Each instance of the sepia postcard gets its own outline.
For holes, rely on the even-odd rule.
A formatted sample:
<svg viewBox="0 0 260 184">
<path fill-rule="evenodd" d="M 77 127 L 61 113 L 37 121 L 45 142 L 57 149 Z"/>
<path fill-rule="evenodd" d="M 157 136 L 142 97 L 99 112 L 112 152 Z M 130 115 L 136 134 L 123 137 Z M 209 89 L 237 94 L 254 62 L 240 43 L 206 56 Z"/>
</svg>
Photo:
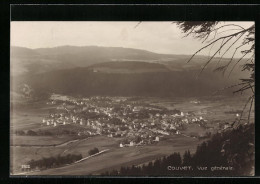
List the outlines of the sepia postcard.
<svg viewBox="0 0 260 184">
<path fill-rule="evenodd" d="M 62 176 L 165 177 L 255 176 L 255 170 L 255 22 L 251 21 L 171 21 L 11 21 L 10 37 L 10 176 L 44 176 L 57 175 Z"/>
</svg>

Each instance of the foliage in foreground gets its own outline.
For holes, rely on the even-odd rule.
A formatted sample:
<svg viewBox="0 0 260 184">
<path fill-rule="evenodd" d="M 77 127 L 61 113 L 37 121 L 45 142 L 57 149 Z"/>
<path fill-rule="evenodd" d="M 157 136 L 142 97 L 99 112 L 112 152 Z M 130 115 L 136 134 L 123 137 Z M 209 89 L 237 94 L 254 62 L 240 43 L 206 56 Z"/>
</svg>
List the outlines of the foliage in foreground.
<svg viewBox="0 0 260 184">
<path fill-rule="evenodd" d="M 70 164 L 75 162 L 83 158 L 81 154 L 77 155 L 71 154 L 69 154 L 64 156 L 59 155 L 46 158 L 42 157 L 44 158 L 37 160 L 32 160 L 27 163 L 29 165 L 31 169 L 37 169 L 35 168 L 41 169 L 45 169 L 57 167 L 62 166 L 66 164 Z"/>
<path fill-rule="evenodd" d="M 110 172 L 101 173 L 102 175 L 109 176 L 246 176 L 254 174 L 254 160 L 255 156 L 254 139 L 254 123 L 249 125 L 241 125 L 235 129 L 216 134 L 208 141 L 203 143 L 198 146 L 196 152 L 192 155 L 189 150 L 185 152 L 183 156 L 176 152 L 166 157 L 160 158 L 148 163 L 148 164 L 141 166 L 123 167 L 119 170 L 114 170 Z"/>
</svg>

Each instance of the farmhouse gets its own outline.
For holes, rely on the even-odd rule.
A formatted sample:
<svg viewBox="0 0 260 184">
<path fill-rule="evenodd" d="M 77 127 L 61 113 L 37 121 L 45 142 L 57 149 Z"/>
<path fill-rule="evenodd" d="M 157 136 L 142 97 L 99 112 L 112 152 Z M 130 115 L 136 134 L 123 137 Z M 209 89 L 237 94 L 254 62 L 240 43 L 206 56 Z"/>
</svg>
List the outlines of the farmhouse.
<svg viewBox="0 0 260 184">
<path fill-rule="evenodd" d="M 134 146 L 135 144 L 132 140 L 129 144 L 129 146 Z"/>
<path fill-rule="evenodd" d="M 156 136 L 155 141 L 158 142 L 159 142 L 159 138 L 160 137 Z"/>
<path fill-rule="evenodd" d="M 179 129 L 178 131 L 177 129 L 176 134 L 179 135 L 180 133 Z"/>
</svg>

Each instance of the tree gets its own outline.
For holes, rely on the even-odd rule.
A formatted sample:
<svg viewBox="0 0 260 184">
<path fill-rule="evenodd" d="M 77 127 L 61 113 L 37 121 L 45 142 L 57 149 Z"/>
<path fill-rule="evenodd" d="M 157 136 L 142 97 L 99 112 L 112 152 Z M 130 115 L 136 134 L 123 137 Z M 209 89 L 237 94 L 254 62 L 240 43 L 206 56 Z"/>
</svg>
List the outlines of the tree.
<svg viewBox="0 0 260 184">
<path fill-rule="evenodd" d="M 88 153 L 90 154 L 88 155 L 92 155 L 95 154 L 99 152 L 98 148 L 94 147 L 96 148 L 91 149 Z"/>
<path fill-rule="evenodd" d="M 186 150 L 183 156 L 183 165 L 191 165 L 191 160 L 192 158 L 189 149 L 187 152 Z"/>
<path fill-rule="evenodd" d="M 137 143 L 141 142 L 142 140 L 140 136 L 136 136 L 134 139 L 134 142 Z"/>
<path fill-rule="evenodd" d="M 37 134 L 35 131 L 29 130 L 27 132 L 28 137 L 29 136 L 36 136 Z"/>
<path fill-rule="evenodd" d="M 15 133 L 17 135 L 25 135 L 25 132 L 22 130 L 16 130 Z"/>
<path fill-rule="evenodd" d="M 178 153 L 174 152 L 173 154 L 168 157 L 168 159 L 169 165 L 178 166 L 180 166 L 182 164 L 182 160 L 180 154 L 181 153 Z"/>
<path fill-rule="evenodd" d="M 221 22 L 217 21 L 179 21 L 175 22 L 185 35 L 186 36 L 193 36 L 194 38 L 202 40 L 202 43 L 207 42 L 205 46 L 201 47 L 198 51 L 196 51 L 188 61 L 189 63 L 196 54 L 207 48 L 212 48 L 216 44 L 220 44 L 217 49 L 204 65 L 199 74 L 203 71 L 210 62 L 217 56 L 219 56 L 217 65 L 221 62 L 223 58 L 229 52 L 233 53 L 231 57 L 227 63 L 221 66 L 216 67 L 215 71 L 222 72 L 223 75 L 227 74 L 227 72 L 229 77 L 232 73 L 235 67 L 238 67 L 239 62 L 245 61 L 245 63 L 241 65 L 242 67 L 241 71 L 250 71 L 250 78 L 240 79 L 239 83 L 222 89 L 231 88 L 237 88 L 233 93 L 242 93 L 247 90 L 251 90 L 252 93 L 249 97 L 241 113 L 239 121 L 240 122 L 244 111 L 248 104 L 250 103 L 248 118 L 248 123 L 250 118 L 250 114 L 255 96 L 255 58 L 254 60 L 255 52 L 255 24 L 252 25 L 246 28 L 241 26 L 237 24 L 228 24 L 220 25 Z M 243 55 L 236 60 L 234 58 L 239 51 Z M 249 56 L 248 59 L 243 59 L 247 56 Z M 223 35 L 224 32 L 229 34 Z M 232 67 L 231 65 L 234 63 Z"/>
</svg>

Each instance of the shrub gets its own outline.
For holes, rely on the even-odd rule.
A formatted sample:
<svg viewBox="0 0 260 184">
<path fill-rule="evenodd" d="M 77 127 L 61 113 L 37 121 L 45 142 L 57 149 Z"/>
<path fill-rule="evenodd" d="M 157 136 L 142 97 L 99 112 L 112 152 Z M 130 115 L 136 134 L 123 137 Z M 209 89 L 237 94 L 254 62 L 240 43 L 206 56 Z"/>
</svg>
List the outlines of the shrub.
<svg viewBox="0 0 260 184">
<path fill-rule="evenodd" d="M 98 148 L 95 148 L 91 149 L 88 153 L 90 154 L 88 155 L 92 155 L 95 154 L 99 152 Z"/>
<path fill-rule="evenodd" d="M 25 135 L 25 132 L 22 130 L 16 130 L 15 133 L 17 135 Z"/>
<path fill-rule="evenodd" d="M 53 135 L 52 132 L 46 131 L 43 133 L 47 136 L 49 136 Z"/>
<path fill-rule="evenodd" d="M 44 156 L 42 159 L 38 160 L 33 160 L 33 159 L 27 163 L 33 169 L 38 168 L 42 169 L 46 169 L 55 167 L 67 164 L 70 164 L 83 158 L 81 154 L 77 155 L 71 154 L 69 154 L 65 156 L 58 155 L 54 157 L 54 156 L 46 158 Z"/>
<path fill-rule="evenodd" d="M 35 131 L 29 130 L 27 131 L 27 135 L 32 136 L 36 136 L 37 134 Z"/>
</svg>

